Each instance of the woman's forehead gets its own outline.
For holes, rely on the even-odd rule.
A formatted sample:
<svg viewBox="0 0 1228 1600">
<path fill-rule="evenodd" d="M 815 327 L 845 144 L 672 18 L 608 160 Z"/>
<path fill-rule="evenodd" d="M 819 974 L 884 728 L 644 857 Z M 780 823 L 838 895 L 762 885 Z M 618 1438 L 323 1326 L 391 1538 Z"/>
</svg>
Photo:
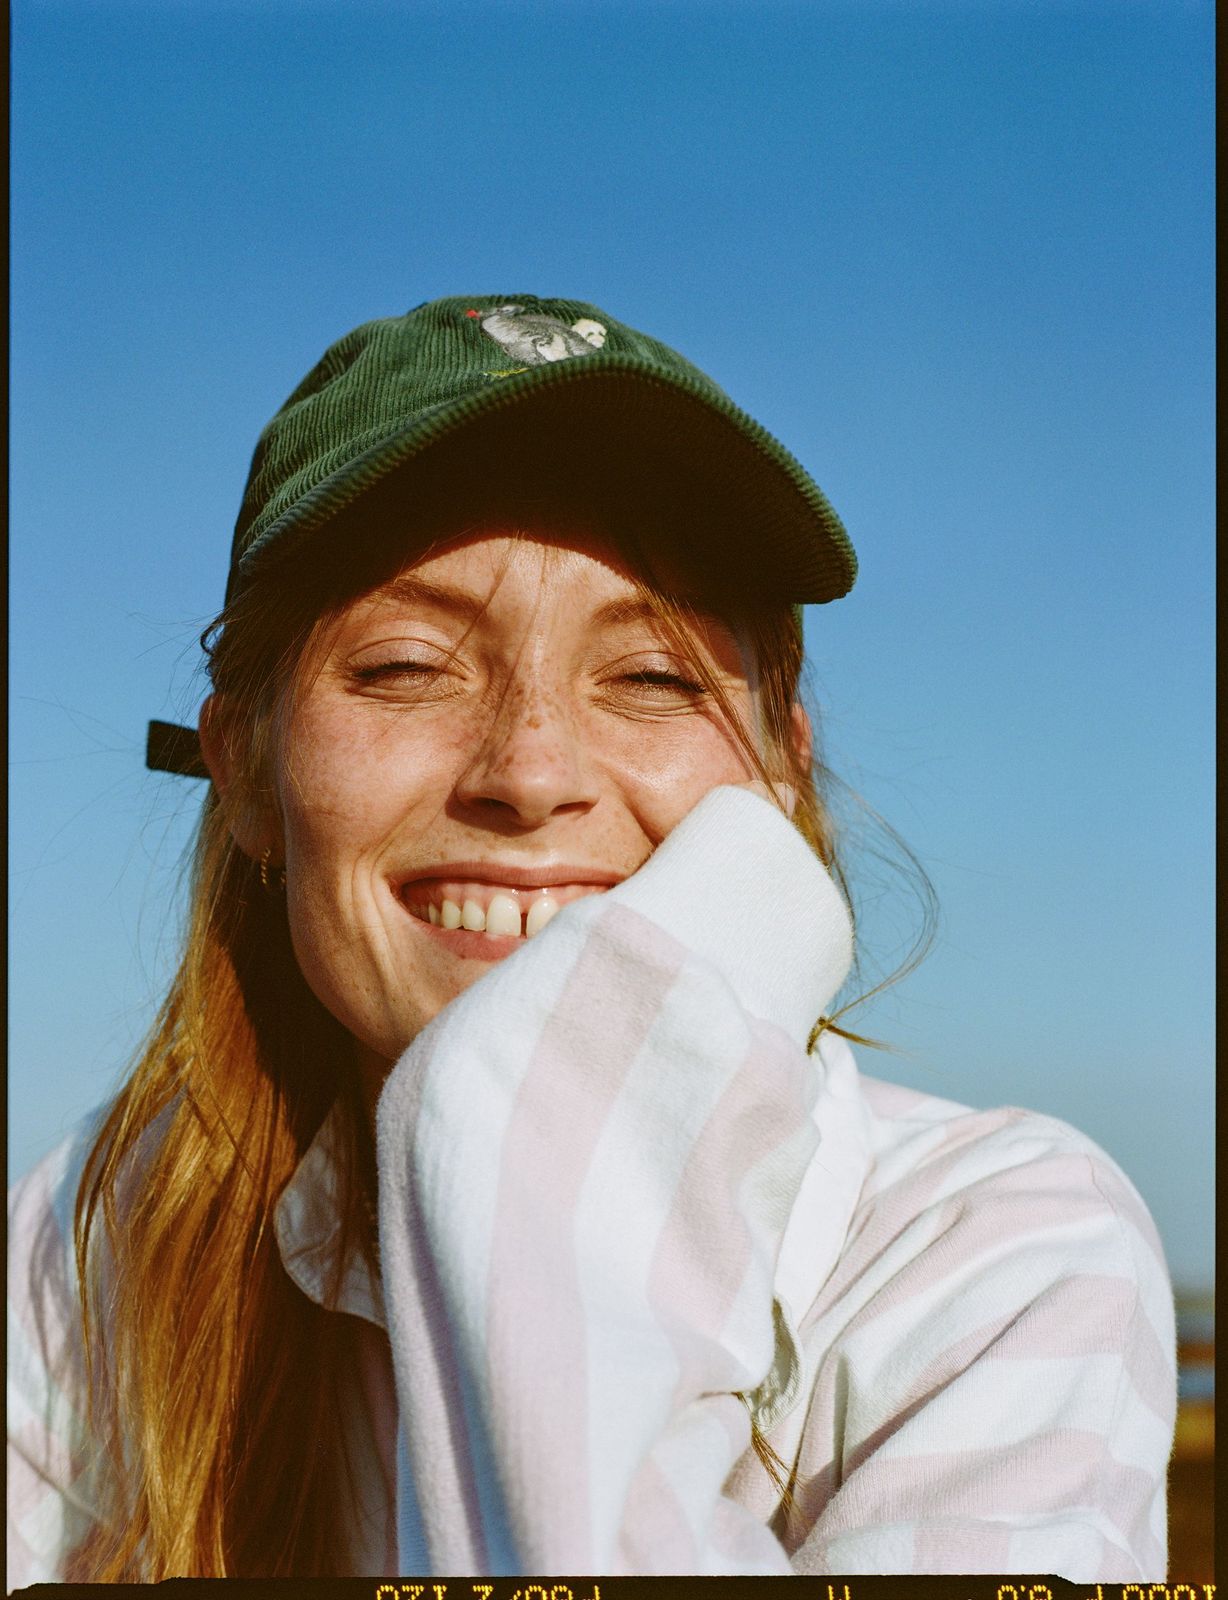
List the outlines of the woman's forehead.
<svg viewBox="0 0 1228 1600">
<path fill-rule="evenodd" d="M 344 607 L 342 614 L 353 616 L 377 608 L 437 600 L 453 611 L 478 613 L 494 606 L 495 614 L 528 609 L 536 612 L 542 603 L 576 607 L 576 615 L 602 612 L 602 621 L 619 621 L 625 604 L 627 617 L 652 614 L 644 599 L 646 590 L 657 596 L 675 616 L 678 603 L 695 621 L 732 635 L 740 633 L 739 609 L 707 596 L 697 573 L 665 551 L 640 559 L 616 538 L 584 527 L 511 528 L 485 525 L 440 538 L 406 558 L 395 571 Z"/>
<path fill-rule="evenodd" d="M 678 597 L 697 601 L 700 586 L 667 551 L 652 554 L 650 571 L 611 537 L 584 527 L 506 528 L 495 526 L 468 530 L 433 544 L 428 550 L 406 561 L 398 576 L 414 573 L 430 576 L 446 574 L 452 579 L 497 580 L 514 571 L 522 580 L 570 578 L 614 592 L 622 590 L 632 594 L 639 583 L 648 583 Z"/>
</svg>

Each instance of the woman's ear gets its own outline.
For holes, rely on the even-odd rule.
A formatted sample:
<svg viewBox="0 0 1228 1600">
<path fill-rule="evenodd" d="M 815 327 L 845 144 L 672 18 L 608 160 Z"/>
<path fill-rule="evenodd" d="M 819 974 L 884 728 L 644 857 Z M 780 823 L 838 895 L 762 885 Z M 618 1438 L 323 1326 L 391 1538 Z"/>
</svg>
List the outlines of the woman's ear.
<svg viewBox="0 0 1228 1600">
<path fill-rule="evenodd" d="M 201 754 L 215 788 L 220 796 L 225 796 L 231 785 L 233 774 L 233 763 L 221 724 L 220 707 L 217 696 L 211 693 L 201 706 L 198 722 L 198 737 Z"/>
<path fill-rule="evenodd" d="M 246 791 L 245 777 L 227 732 L 223 705 L 217 694 L 210 694 L 202 705 L 198 725 L 199 742 L 202 756 L 222 805 L 228 828 L 237 846 L 255 862 L 269 850 L 281 855 L 280 831 L 267 806 L 257 805 Z"/>
</svg>

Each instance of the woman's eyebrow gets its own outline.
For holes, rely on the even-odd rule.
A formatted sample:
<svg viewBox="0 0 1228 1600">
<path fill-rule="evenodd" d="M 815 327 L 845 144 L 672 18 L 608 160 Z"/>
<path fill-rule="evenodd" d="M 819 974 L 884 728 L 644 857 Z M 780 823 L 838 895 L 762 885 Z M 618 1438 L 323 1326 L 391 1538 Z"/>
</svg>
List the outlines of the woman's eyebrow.
<svg viewBox="0 0 1228 1600">
<path fill-rule="evenodd" d="M 591 613 L 588 621 L 594 626 L 601 626 L 609 623 L 632 622 L 646 619 L 655 620 L 656 612 L 650 602 L 641 597 L 631 594 L 616 597 L 602 604 Z"/>
<path fill-rule="evenodd" d="M 406 603 L 433 605 L 461 616 L 470 617 L 479 613 L 490 599 L 461 586 L 430 580 L 412 573 L 402 573 L 380 586 L 375 593 L 379 596 Z"/>
<path fill-rule="evenodd" d="M 659 625 L 660 619 L 658 608 L 646 598 L 630 595 L 610 600 L 599 607 L 590 615 L 589 624 L 594 629 L 627 623 L 646 622 Z M 722 644 L 740 657 L 742 652 L 735 632 L 730 623 L 709 608 L 699 597 L 675 592 L 673 598 L 683 602 L 696 622 L 709 630 L 709 643 L 716 641 L 718 653 Z"/>
</svg>

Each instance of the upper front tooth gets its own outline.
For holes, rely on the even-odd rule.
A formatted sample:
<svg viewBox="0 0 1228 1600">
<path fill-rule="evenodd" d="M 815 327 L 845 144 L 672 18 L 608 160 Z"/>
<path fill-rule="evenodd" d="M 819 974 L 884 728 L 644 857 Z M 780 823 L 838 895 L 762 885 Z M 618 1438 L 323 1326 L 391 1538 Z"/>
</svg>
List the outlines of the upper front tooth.
<svg viewBox="0 0 1228 1600">
<path fill-rule="evenodd" d="M 486 915 L 482 907 L 473 898 L 466 898 L 461 909 L 461 927 L 473 931 L 484 931 L 486 927 Z"/>
<path fill-rule="evenodd" d="M 504 893 L 495 893 L 488 906 L 485 917 L 485 931 L 492 935 L 508 935 L 519 936 L 521 931 L 521 919 L 519 905 L 512 896 Z"/>
<path fill-rule="evenodd" d="M 525 928 L 526 937 L 532 938 L 546 925 L 562 907 L 550 896 L 544 896 L 533 903 L 526 917 Z"/>
</svg>

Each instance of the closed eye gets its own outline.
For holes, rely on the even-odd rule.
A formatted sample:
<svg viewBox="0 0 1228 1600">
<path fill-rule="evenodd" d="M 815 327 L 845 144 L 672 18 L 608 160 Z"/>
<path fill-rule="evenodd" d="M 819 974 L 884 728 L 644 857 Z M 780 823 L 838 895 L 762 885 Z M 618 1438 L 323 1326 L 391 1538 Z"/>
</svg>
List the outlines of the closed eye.
<svg viewBox="0 0 1228 1600">
<path fill-rule="evenodd" d="M 435 673 L 440 670 L 435 664 L 417 661 L 388 661 L 354 669 L 354 677 L 363 682 L 372 682 L 394 676 L 424 676 Z"/>
<path fill-rule="evenodd" d="M 649 688 L 655 688 L 679 690 L 695 694 L 705 693 L 703 686 L 689 680 L 680 675 L 666 671 L 645 670 L 622 675 L 621 681 Z"/>
</svg>

